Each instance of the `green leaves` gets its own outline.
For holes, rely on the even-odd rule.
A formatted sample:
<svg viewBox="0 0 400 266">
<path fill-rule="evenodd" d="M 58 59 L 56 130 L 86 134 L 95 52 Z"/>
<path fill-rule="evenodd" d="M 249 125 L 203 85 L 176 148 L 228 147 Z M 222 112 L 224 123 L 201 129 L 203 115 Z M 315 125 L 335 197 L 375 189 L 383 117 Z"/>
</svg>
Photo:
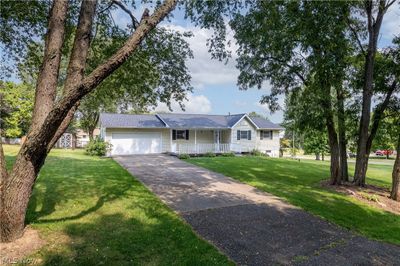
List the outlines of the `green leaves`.
<svg viewBox="0 0 400 266">
<path fill-rule="evenodd" d="M 0 122 L 2 130 L 2 136 L 13 138 L 20 137 L 26 134 L 29 128 L 33 108 L 34 88 L 27 84 L 15 84 L 11 82 L 0 82 L 0 103 L 2 107 L 0 111 L 1 111 L 1 118 Z"/>
</svg>

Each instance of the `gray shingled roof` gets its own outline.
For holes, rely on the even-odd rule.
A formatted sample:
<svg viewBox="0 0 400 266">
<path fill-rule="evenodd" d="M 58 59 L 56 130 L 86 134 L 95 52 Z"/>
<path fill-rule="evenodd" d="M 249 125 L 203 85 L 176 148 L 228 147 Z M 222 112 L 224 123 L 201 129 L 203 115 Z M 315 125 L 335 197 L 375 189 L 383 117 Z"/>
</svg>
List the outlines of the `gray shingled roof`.
<svg viewBox="0 0 400 266">
<path fill-rule="evenodd" d="M 102 127 L 111 128 L 164 128 L 168 127 L 173 128 L 183 128 L 187 129 L 191 128 L 195 128 L 199 129 L 204 128 L 230 128 L 236 124 L 245 114 L 223 115 L 188 114 L 174 114 L 170 113 L 166 114 L 147 115 L 125 114 L 118 114 L 102 113 L 99 120 Z M 283 129 L 282 127 L 265 119 L 257 117 L 249 117 L 260 129 Z"/>
<path fill-rule="evenodd" d="M 229 128 L 235 124 L 245 114 L 239 114 L 226 116 L 222 115 L 216 115 L 194 114 L 157 114 L 169 127 L 174 128 Z"/>
<path fill-rule="evenodd" d="M 257 117 L 250 117 L 251 120 L 261 129 L 285 129 L 278 125 L 273 123 L 263 118 Z"/>
<path fill-rule="evenodd" d="M 155 115 L 148 115 L 140 114 L 142 115 L 121 114 L 101 113 L 99 120 L 102 127 L 111 128 L 163 128 L 167 126 Z"/>
</svg>

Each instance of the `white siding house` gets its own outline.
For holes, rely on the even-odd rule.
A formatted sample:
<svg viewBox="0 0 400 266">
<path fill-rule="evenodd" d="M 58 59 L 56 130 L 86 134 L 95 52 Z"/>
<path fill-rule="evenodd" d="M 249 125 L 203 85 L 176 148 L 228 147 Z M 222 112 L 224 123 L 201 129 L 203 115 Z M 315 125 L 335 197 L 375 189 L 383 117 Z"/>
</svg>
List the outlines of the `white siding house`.
<svg viewBox="0 0 400 266">
<path fill-rule="evenodd" d="M 137 154 L 160 153 L 175 153 L 180 154 L 184 153 L 195 154 L 199 154 L 209 152 L 221 153 L 232 152 L 242 153 L 257 150 L 275 157 L 279 156 L 279 133 L 283 128 L 262 118 L 249 117 L 245 114 L 229 115 L 228 116 L 218 115 L 174 114 L 136 115 L 114 114 L 103 113 L 100 117 L 100 127 L 101 137 L 112 144 L 111 155 Z"/>
</svg>

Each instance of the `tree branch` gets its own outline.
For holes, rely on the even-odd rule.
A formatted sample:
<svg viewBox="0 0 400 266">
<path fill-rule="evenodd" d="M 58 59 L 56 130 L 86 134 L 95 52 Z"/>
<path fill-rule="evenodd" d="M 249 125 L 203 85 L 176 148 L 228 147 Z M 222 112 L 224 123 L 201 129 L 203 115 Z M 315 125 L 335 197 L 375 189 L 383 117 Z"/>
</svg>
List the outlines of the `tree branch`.
<svg viewBox="0 0 400 266">
<path fill-rule="evenodd" d="M 119 0 L 113 0 L 112 3 L 115 3 L 117 5 L 130 16 L 133 24 L 132 24 L 134 29 L 136 30 L 139 25 L 139 22 L 133 14 L 126 5 Z"/>
<path fill-rule="evenodd" d="M 375 110 L 373 117 L 373 123 L 371 127 L 371 131 L 368 137 L 367 144 L 367 148 L 368 146 L 369 150 L 372 145 L 372 142 L 375 137 L 379 127 L 380 122 L 384 114 L 384 113 L 388 106 L 392 95 L 396 88 L 397 84 L 397 80 L 394 80 L 390 87 L 388 91 L 384 100 Z"/>
<path fill-rule="evenodd" d="M 104 63 L 99 66 L 79 84 L 72 88 L 55 104 L 53 108 L 48 114 L 44 122 L 40 128 L 35 128 L 28 134 L 26 143 L 21 148 L 20 155 L 28 156 L 32 162 L 39 166 L 43 165 L 44 159 L 43 154 L 47 153 L 47 146 L 55 134 L 58 128 L 73 106 L 87 94 L 93 90 L 107 77 L 125 62 L 129 57 L 139 46 L 142 41 L 152 29 L 175 8 L 178 0 L 166 0 L 163 4 L 159 6 L 153 14 L 149 17 L 140 22 L 139 27 L 135 30 L 131 36 L 119 50 Z"/>
<path fill-rule="evenodd" d="M 266 58 L 263 59 L 266 60 L 271 59 L 278 62 L 279 63 L 283 64 L 287 67 L 301 80 L 304 85 L 307 85 L 308 83 L 306 79 L 303 74 L 293 68 L 296 68 L 292 65 L 283 60 L 280 59 L 273 56 L 269 56 Z"/>
<path fill-rule="evenodd" d="M 69 125 L 73 119 L 76 111 L 78 108 L 80 104 L 80 101 L 78 101 L 70 110 L 58 128 L 58 129 L 52 139 L 47 146 L 47 152 L 51 152 L 50 151 L 54 146 L 60 138 L 68 128 Z"/>
<path fill-rule="evenodd" d="M 348 25 L 350 30 L 354 36 L 354 38 L 355 38 L 360 49 L 363 55 L 366 55 L 366 53 L 359 38 L 357 31 L 352 27 L 351 22 L 348 17 L 347 19 L 347 23 Z"/>
<path fill-rule="evenodd" d="M 76 86 L 82 82 L 87 58 L 90 45 L 90 37 L 97 4 L 97 0 L 84 0 L 82 3 L 74 42 L 67 71 L 67 75 L 63 92 L 64 95 Z M 74 116 L 74 114 L 79 105 L 79 100 L 64 119 L 54 136 L 47 146 L 47 150 L 50 151 L 51 149 L 68 127 Z"/>
<path fill-rule="evenodd" d="M 50 16 L 48 24 L 48 31 L 46 35 L 44 56 L 37 82 L 34 108 L 31 127 L 40 127 L 47 115 L 53 107 L 54 99 L 55 101 L 57 83 L 59 74 L 59 70 L 61 59 L 61 52 L 64 41 L 65 23 L 67 15 L 68 5 L 69 1 L 59 0 L 55 0 L 50 11 Z"/>
</svg>

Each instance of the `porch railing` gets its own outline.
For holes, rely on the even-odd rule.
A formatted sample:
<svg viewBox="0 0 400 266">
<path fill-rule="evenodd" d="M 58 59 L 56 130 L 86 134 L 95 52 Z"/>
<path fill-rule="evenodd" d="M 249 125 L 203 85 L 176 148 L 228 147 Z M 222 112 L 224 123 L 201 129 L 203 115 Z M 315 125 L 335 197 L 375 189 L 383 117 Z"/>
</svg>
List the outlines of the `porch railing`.
<svg viewBox="0 0 400 266">
<path fill-rule="evenodd" d="M 176 143 L 173 148 L 173 152 L 177 153 L 178 154 L 202 154 L 210 152 L 215 153 L 225 153 L 234 151 L 235 152 L 240 152 L 239 150 L 235 149 L 233 149 L 234 147 L 235 146 L 229 143 L 213 143 L 191 144 L 184 144 Z"/>
</svg>

